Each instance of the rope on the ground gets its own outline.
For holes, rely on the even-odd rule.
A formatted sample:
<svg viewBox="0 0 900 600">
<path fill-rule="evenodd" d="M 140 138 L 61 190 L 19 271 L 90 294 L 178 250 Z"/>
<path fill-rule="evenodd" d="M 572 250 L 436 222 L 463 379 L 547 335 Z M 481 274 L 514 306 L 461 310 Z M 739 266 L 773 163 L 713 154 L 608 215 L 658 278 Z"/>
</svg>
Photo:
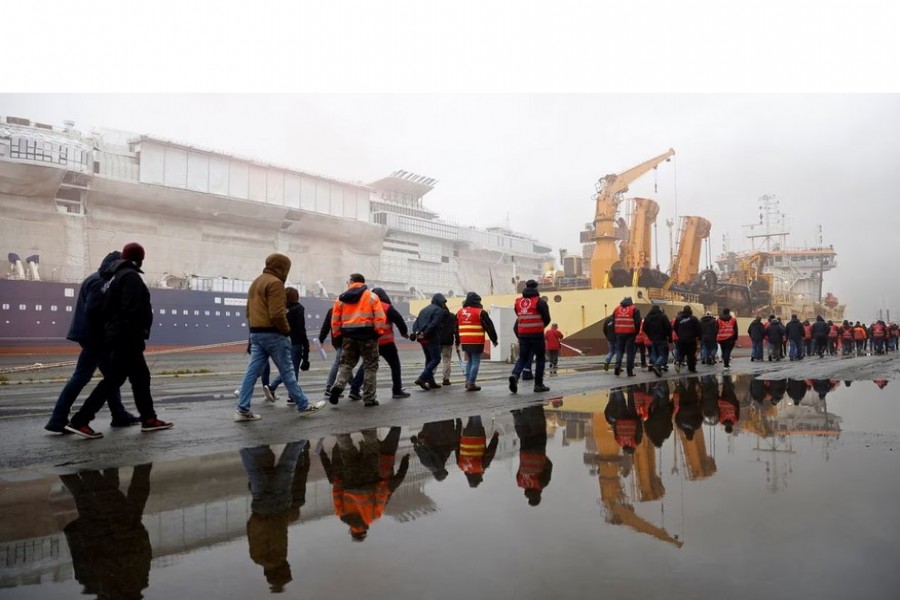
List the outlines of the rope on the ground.
<svg viewBox="0 0 900 600">
<path fill-rule="evenodd" d="M 246 345 L 246 340 L 220 343 L 213 344 L 183 347 L 145 352 L 145 356 L 158 356 L 172 354 L 210 350 L 237 345 Z M 34 363 L 30 365 L 19 366 L 0 369 L 0 374 L 26 372 L 73 366 L 77 363 L 77 359 L 50 363 Z"/>
</svg>

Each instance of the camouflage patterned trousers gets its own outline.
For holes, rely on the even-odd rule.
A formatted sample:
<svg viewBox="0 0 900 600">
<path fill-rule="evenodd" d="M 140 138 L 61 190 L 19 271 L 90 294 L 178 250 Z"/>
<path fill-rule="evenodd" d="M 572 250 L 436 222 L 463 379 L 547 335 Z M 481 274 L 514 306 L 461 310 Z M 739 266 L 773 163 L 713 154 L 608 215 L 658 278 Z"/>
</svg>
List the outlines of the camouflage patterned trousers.
<svg viewBox="0 0 900 600">
<path fill-rule="evenodd" d="M 364 376 L 362 392 L 363 400 L 367 402 L 376 399 L 376 377 L 379 363 L 378 340 L 357 340 L 344 337 L 342 341 L 342 357 L 335 385 L 343 389 L 352 377 L 352 370 L 361 357 L 363 363 L 364 371 Z"/>
</svg>

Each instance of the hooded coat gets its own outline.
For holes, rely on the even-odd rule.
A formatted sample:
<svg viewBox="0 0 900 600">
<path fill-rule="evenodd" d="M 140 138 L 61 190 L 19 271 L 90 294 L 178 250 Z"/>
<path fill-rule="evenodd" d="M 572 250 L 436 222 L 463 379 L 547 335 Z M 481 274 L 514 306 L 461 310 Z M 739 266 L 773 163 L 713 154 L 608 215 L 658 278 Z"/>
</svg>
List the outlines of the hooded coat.
<svg viewBox="0 0 900 600">
<path fill-rule="evenodd" d="M 785 332 L 789 340 L 801 343 L 805 336 L 805 332 L 802 324 L 797 317 L 793 316 L 785 327 Z"/>
<path fill-rule="evenodd" d="M 819 338 L 823 339 L 827 338 L 830 327 L 829 326 L 822 316 L 817 316 L 816 321 L 812 324 L 811 329 L 811 334 L 813 338 Z"/>
<path fill-rule="evenodd" d="M 701 341 L 704 343 L 715 343 L 718 331 L 718 327 L 717 318 L 711 314 L 707 314 L 700 319 L 701 333 Z"/>
<path fill-rule="evenodd" d="M 769 342 L 773 344 L 781 344 L 785 335 L 785 328 L 777 318 L 770 322 L 768 327 L 766 330 L 766 336 Z"/>
<path fill-rule="evenodd" d="M 469 292 L 463 304 L 463 308 L 469 307 L 481 309 L 481 324 L 485 332 L 493 344 L 497 344 L 498 340 L 495 327 L 487 311 L 483 310 L 482 299 L 476 292 Z M 483 344 L 462 344 L 461 347 L 464 352 L 479 352 L 483 351 Z"/>
<path fill-rule="evenodd" d="M 112 276 L 104 285 L 103 314 L 105 335 L 107 343 L 120 344 L 141 344 L 150 337 L 153 321 L 153 315 L 149 291 L 141 276 L 143 272 L 134 262 L 127 260 L 118 260 L 111 266 Z"/>
<path fill-rule="evenodd" d="M 758 318 L 753 320 L 747 330 L 747 332 L 752 342 L 762 342 L 766 336 L 766 329 L 761 320 Z"/>
<path fill-rule="evenodd" d="M 402 337 L 408 337 L 408 330 L 406 322 L 404 318 L 391 304 L 390 298 L 383 288 L 377 287 L 372 290 L 382 303 L 382 307 L 389 306 L 385 313 L 389 326 L 392 324 L 396 326 Z"/>
<path fill-rule="evenodd" d="M 657 305 L 653 305 L 644 319 L 643 324 L 643 331 L 652 343 L 671 342 L 672 338 L 672 326 L 670 321 Z"/>
<path fill-rule="evenodd" d="M 332 337 L 338 336 L 356 340 L 376 340 L 383 334 L 389 332 L 387 319 L 379 297 L 368 289 L 363 282 L 352 282 L 348 289 L 338 296 L 332 307 Z"/>
<path fill-rule="evenodd" d="M 413 324 L 412 329 L 415 336 L 421 341 L 425 340 L 430 341 L 438 338 L 445 313 L 446 299 L 442 294 L 436 292 L 433 296 L 430 304 L 421 310 Z"/>
<path fill-rule="evenodd" d="M 674 332 L 678 337 L 679 342 L 688 343 L 693 342 L 700 338 L 701 334 L 701 325 L 699 320 L 693 316 L 692 311 L 686 310 L 682 312 L 681 317 L 677 319 L 673 327 Z"/>
<path fill-rule="evenodd" d="M 104 283 L 112 277 L 112 267 L 121 257 L 121 252 L 113 251 L 104 258 L 97 272 L 91 274 L 82 282 L 69 330 L 66 338 L 84 345 L 103 344 L 104 338 L 103 305 L 104 293 L 102 289 Z"/>
<path fill-rule="evenodd" d="M 290 327 L 286 317 L 286 296 L 284 283 L 291 268 L 291 260 L 286 256 L 275 252 L 266 258 L 265 267 L 262 274 L 253 281 L 249 289 L 246 313 L 249 328 L 251 333 L 280 333 L 284 335 L 289 335 Z"/>
</svg>

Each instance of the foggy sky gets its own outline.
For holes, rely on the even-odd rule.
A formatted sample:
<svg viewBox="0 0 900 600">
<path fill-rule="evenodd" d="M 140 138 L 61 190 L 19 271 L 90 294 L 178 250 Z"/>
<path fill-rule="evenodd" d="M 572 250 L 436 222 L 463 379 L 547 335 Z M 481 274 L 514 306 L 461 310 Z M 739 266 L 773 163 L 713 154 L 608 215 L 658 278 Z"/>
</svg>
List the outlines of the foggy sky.
<svg viewBox="0 0 900 600">
<path fill-rule="evenodd" d="M 557 259 L 559 247 L 580 253 L 579 232 L 594 215 L 594 183 L 605 174 L 622 171 L 674 147 L 676 158 L 635 183 L 627 195 L 654 198 L 662 205 L 658 219 L 659 263 L 668 266 L 668 232 L 663 223 L 675 214 L 702 215 L 712 221 L 712 254 L 721 252 L 723 234 L 734 251 L 749 247 L 743 226 L 758 222 L 758 197 L 773 194 L 792 220 L 793 246 L 815 245 L 817 225 L 822 225 L 824 243 L 835 245 L 839 268 L 826 274 L 824 288 L 848 303 L 848 317 L 869 321 L 880 306 L 900 318 L 900 280 L 896 277 L 900 232 L 894 201 L 900 189 L 900 95 L 548 95 L 0 95 L 0 113 L 59 125 L 70 118 L 82 132 L 101 126 L 151 134 L 352 181 L 371 182 L 399 168 L 439 179 L 436 189 L 425 197 L 426 206 L 457 223 L 483 226 L 506 225 L 552 245 Z"/>
</svg>

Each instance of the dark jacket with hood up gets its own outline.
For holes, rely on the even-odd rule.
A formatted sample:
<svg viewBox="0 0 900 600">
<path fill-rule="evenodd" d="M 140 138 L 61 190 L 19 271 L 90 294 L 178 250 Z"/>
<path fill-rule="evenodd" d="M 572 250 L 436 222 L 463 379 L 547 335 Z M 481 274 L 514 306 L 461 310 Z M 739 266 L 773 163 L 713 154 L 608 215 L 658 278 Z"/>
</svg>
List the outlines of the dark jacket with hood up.
<svg viewBox="0 0 900 600">
<path fill-rule="evenodd" d="M 439 340 L 441 325 L 443 321 L 445 313 L 446 299 L 441 293 L 435 293 L 432 298 L 431 303 L 420 311 L 412 326 L 413 333 L 420 342 L 429 342 L 435 340 Z"/>
<path fill-rule="evenodd" d="M 395 325 L 403 338 L 408 338 L 408 328 L 404 317 L 391 304 L 390 298 L 383 288 L 377 287 L 371 291 L 379 298 L 382 303 L 382 307 L 389 306 L 385 313 L 389 326 L 392 324 Z"/>
<path fill-rule="evenodd" d="M 483 310 L 482 299 L 476 292 L 469 292 L 463 304 L 463 308 L 469 307 L 481 309 L 481 324 L 485 332 L 493 344 L 497 345 L 498 341 L 495 327 L 487 311 Z M 461 349 L 466 352 L 479 352 L 483 351 L 483 343 L 481 344 L 462 344 Z"/>
<path fill-rule="evenodd" d="M 104 285 L 106 289 L 103 307 L 103 315 L 106 341 L 115 345 L 139 343 L 143 346 L 143 341 L 149 339 L 153 321 L 153 315 L 149 290 L 141 277 L 142 271 L 134 262 L 127 260 L 118 260 L 111 266 L 112 276 Z"/>
<path fill-rule="evenodd" d="M 761 320 L 754 319 L 748 328 L 747 332 L 750 338 L 754 342 L 761 342 L 765 339 L 766 335 L 766 330 L 764 325 Z"/>
<path fill-rule="evenodd" d="M 785 328 L 777 318 L 769 322 L 769 325 L 766 330 L 766 336 L 769 342 L 773 344 L 781 344 L 785 336 Z"/>
<path fill-rule="evenodd" d="M 681 317 L 676 320 L 673 329 L 678 338 L 679 343 L 685 343 L 694 342 L 701 337 L 701 325 L 699 320 L 693 316 L 692 311 L 686 311 L 682 312 Z"/>
<path fill-rule="evenodd" d="M 666 342 L 671 342 L 672 338 L 672 326 L 670 321 L 657 305 L 653 305 L 644 319 L 643 324 L 643 330 L 651 342 L 655 343 Z"/>
<path fill-rule="evenodd" d="M 707 314 L 700 319 L 701 333 L 701 341 L 704 343 L 715 343 L 718 331 L 718 325 L 717 318 L 711 314 Z"/>
<path fill-rule="evenodd" d="M 792 317 L 790 321 L 785 326 L 785 332 L 789 340 L 799 342 L 803 340 L 805 335 L 805 331 L 802 323 L 796 317 Z"/>
<path fill-rule="evenodd" d="M 816 321 L 812 324 L 811 329 L 811 334 L 813 338 L 819 338 L 826 339 L 828 335 L 830 328 L 829 326 L 822 316 L 817 316 Z"/>
<path fill-rule="evenodd" d="M 445 313 L 441 324 L 440 335 L 440 342 L 441 346 L 459 345 L 458 324 L 456 314 L 448 310 L 445 305 Z"/>
<path fill-rule="evenodd" d="M 104 302 L 103 284 L 112 277 L 111 269 L 115 262 L 121 259 L 121 252 L 113 251 L 104 258 L 97 272 L 91 274 L 82 282 L 67 338 L 83 345 L 95 345 L 104 343 L 103 300 Z"/>
<path fill-rule="evenodd" d="M 305 308 L 300 302 L 287 302 L 287 318 L 290 328 L 291 346 L 301 346 L 303 349 L 303 357 L 308 359 L 309 349 L 309 341 L 306 329 Z"/>
<path fill-rule="evenodd" d="M 551 322 L 551 318 L 548 303 L 540 298 L 540 294 L 537 288 L 532 288 L 526 287 L 522 292 L 522 296 L 528 298 L 538 298 L 536 309 L 541 318 L 545 329 Z M 514 326 L 514 331 L 518 337 L 533 339 L 544 339 L 544 332 L 529 334 L 520 336 L 518 333 L 518 318 Z"/>
</svg>

